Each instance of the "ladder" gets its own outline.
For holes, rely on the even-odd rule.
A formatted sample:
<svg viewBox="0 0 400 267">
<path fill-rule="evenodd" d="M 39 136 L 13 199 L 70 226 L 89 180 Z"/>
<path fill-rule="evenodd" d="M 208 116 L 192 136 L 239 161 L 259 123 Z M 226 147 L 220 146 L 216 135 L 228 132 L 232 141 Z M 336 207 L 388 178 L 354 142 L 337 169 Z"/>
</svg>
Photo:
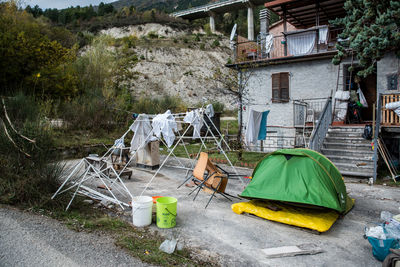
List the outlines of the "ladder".
<svg viewBox="0 0 400 267">
<path fill-rule="evenodd" d="M 306 108 L 305 116 L 304 117 L 303 132 L 303 136 L 304 146 L 307 148 L 309 148 L 309 144 L 310 140 L 311 137 L 314 132 L 315 128 L 315 114 L 313 108 L 310 108 L 308 105 L 304 108 Z M 308 126 L 310 123 L 312 128 L 310 129 L 309 130 Z"/>
</svg>

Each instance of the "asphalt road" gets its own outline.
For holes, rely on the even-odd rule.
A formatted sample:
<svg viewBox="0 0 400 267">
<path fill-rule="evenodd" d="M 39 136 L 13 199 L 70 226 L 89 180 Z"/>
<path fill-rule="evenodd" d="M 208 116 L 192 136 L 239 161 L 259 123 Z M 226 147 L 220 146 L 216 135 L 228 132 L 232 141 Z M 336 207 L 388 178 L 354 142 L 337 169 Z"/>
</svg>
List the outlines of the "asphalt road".
<svg viewBox="0 0 400 267">
<path fill-rule="evenodd" d="M 20 211 L 9 207 L 0 206 L 0 266 L 147 266 L 137 259 L 130 256 L 125 252 L 115 246 L 112 238 L 102 235 L 89 233 L 77 232 L 70 230 L 63 224 L 55 220 L 42 216 Z"/>
</svg>

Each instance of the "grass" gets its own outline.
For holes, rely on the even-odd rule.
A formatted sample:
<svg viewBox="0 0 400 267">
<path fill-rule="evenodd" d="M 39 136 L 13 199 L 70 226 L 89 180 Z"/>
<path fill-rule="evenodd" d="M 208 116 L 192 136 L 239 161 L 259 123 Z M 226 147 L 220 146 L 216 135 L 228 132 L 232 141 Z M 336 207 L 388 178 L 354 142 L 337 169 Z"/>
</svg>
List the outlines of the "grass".
<svg viewBox="0 0 400 267">
<path fill-rule="evenodd" d="M 64 148 L 69 147 L 76 147 L 88 145 L 95 145 L 100 144 L 111 145 L 114 143 L 115 139 L 119 138 L 120 133 L 109 134 L 105 133 L 105 134 L 94 133 L 91 131 L 83 131 L 78 130 L 65 132 L 60 130 L 53 130 L 54 146 L 56 147 L 60 147 Z"/>
<path fill-rule="evenodd" d="M 238 121 L 236 120 L 221 120 L 220 125 L 220 129 L 222 134 L 226 134 L 227 130 L 229 135 L 236 135 L 238 132 L 239 128 Z"/>
<path fill-rule="evenodd" d="M 242 158 L 240 161 L 238 156 L 239 152 L 234 151 L 232 152 L 226 152 L 227 155 L 232 164 L 238 166 L 243 164 L 240 163 L 244 163 L 249 166 L 257 164 L 260 160 L 264 158 L 266 154 L 257 152 L 242 152 Z M 208 145 L 206 144 L 209 149 L 208 151 L 203 149 L 202 151 L 207 152 L 212 159 L 225 160 L 225 156 L 221 153 L 216 152 L 216 149 L 210 149 L 216 146 L 211 143 Z M 186 145 L 186 149 L 188 150 L 189 154 L 197 154 L 200 148 L 200 143 L 196 143 L 192 144 Z M 178 157 L 188 158 L 187 155 L 183 146 L 184 145 L 178 145 L 174 151 L 174 154 Z M 160 154 L 167 155 L 169 151 L 165 146 L 160 146 L 163 150 L 160 151 Z"/>
<path fill-rule="evenodd" d="M 82 202 L 82 198 L 78 197 L 73 203 L 69 211 L 64 211 L 64 207 L 60 207 L 48 209 L 44 208 L 34 208 L 33 211 L 51 217 L 60 221 L 64 222 L 67 227 L 78 232 L 91 232 L 110 235 L 114 238 L 116 245 L 122 248 L 135 258 L 139 258 L 142 261 L 151 264 L 166 266 L 216 266 L 215 262 L 208 262 L 197 259 L 189 248 L 185 248 L 172 254 L 165 253 L 159 250 L 159 246 L 165 239 L 157 232 L 153 232 L 148 228 L 137 228 L 125 221 L 117 217 L 113 217 L 104 213 L 102 209 L 95 209 L 92 205 Z"/>
</svg>

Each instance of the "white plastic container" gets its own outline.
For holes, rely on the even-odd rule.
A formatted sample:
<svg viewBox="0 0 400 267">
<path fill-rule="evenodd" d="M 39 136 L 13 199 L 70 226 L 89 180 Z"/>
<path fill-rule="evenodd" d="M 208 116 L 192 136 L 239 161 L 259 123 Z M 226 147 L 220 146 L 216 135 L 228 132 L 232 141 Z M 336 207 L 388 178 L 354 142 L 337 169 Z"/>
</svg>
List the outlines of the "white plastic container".
<svg viewBox="0 0 400 267">
<path fill-rule="evenodd" d="M 153 201 L 152 197 L 146 196 L 143 196 L 139 197 L 134 197 L 132 200 L 132 219 L 133 225 L 137 226 L 138 227 L 142 227 L 150 225 L 152 221 L 152 211 Z"/>
</svg>

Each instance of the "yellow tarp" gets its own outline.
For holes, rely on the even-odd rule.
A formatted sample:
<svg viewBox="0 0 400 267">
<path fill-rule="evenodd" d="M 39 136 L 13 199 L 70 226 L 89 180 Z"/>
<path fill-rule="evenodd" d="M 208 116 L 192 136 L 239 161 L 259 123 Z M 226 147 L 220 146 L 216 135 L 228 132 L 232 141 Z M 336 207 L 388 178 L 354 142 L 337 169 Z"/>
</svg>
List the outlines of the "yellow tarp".
<svg viewBox="0 0 400 267">
<path fill-rule="evenodd" d="M 254 200 L 238 203 L 232 205 L 232 209 L 235 213 L 240 214 L 244 212 L 269 220 L 276 221 L 282 223 L 310 229 L 320 232 L 324 232 L 330 229 L 334 222 L 338 219 L 339 215 L 336 211 L 326 209 L 322 210 L 299 207 L 296 207 L 282 203 Z M 267 208 L 268 204 L 279 208 L 281 210 L 275 211 Z"/>
</svg>

